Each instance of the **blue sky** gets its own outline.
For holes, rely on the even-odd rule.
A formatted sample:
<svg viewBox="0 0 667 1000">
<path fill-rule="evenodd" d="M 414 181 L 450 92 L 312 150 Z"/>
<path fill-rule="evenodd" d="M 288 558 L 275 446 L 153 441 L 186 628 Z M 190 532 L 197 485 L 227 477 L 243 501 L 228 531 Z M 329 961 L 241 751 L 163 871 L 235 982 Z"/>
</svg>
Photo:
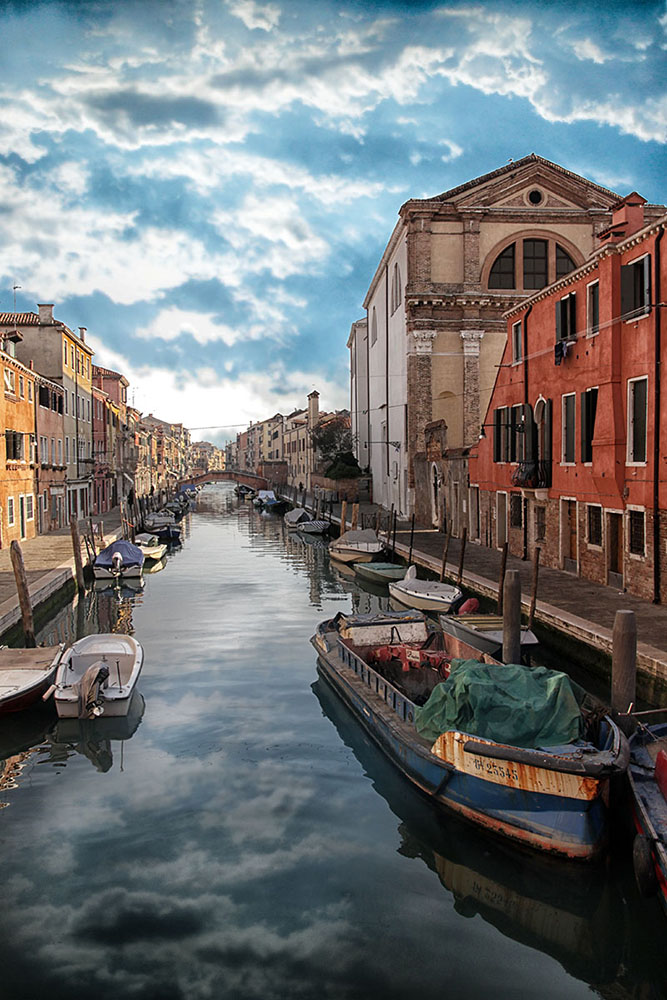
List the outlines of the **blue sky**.
<svg viewBox="0 0 667 1000">
<path fill-rule="evenodd" d="M 624 195 L 635 189 L 652 202 L 665 202 L 667 8 L 665 3 L 523 2 L 456 3 L 293 0 L 77 0 L 69 3 L 5 0 L 0 11 L 1 64 L 0 169 L 0 310 L 12 310 L 15 283 L 18 310 L 34 310 L 37 302 L 54 302 L 56 316 L 73 327 L 86 326 L 99 363 L 123 371 L 131 380 L 136 407 L 194 427 L 211 426 L 193 436 L 223 442 L 227 428 L 300 406 L 314 386 L 326 410 L 348 404 L 347 336 L 404 200 L 434 195 L 533 151 Z"/>
</svg>

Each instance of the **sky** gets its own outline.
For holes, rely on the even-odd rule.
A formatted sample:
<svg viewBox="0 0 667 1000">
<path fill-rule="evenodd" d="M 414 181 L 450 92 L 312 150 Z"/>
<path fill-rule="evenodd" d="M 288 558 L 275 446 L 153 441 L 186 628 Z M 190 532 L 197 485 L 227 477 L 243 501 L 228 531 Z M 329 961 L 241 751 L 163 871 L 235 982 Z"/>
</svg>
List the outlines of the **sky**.
<svg viewBox="0 0 667 1000">
<path fill-rule="evenodd" d="M 55 317 L 74 329 L 85 326 L 98 363 L 125 373 L 135 407 L 193 428 L 193 438 L 222 443 L 249 422 L 301 407 L 314 387 L 325 411 L 349 406 L 349 360 L 345 342 L 405 200 L 432 196 L 534 152 L 623 195 L 636 190 L 654 204 L 667 202 L 665 177 L 667 8 L 665 2 L 430 2 L 426 0 L 74 0 L 2 0 L 0 21 L 0 311 L 25 312 L 52 301 Z"/>
</svg>

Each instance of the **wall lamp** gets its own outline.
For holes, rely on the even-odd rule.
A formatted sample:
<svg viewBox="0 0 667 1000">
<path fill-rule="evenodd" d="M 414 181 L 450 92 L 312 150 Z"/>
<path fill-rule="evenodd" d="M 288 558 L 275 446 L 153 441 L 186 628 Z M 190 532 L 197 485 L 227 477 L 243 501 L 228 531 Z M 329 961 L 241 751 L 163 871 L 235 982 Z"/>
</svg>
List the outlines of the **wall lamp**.
<svg viewBox="0 0 667 1000">
<path fill-rule="evenodd" d="M 396 450 L 400 450 L 401 444 L 399 441 L 383 440 L 381 441 L 368 441 L 367 444 L 380 444 L 385 445 L 387 444 L 393 446 Z"/>
<path fill-rule="evenodd" d="M 523 434 L 525 430 L 523 423 L 514 425 L 506 422 L 498 424 L 502 428 L 511 428 L 517 433 Z M 484 429 L 486 426 L 495 427 L 494 423 L 481 424 L 480 434 L 479 434 L 478 440 L 486 439 L 486 434 Z"/>
</svg>

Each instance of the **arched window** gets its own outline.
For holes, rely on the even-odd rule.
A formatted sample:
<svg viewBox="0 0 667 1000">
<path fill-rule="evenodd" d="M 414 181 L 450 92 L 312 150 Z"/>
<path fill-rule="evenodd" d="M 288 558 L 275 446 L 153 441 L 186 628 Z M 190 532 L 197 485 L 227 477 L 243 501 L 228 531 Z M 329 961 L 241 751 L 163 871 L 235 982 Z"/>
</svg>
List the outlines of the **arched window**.
<svg viewBox="0 0 667 1000">
<path fill-rule="evenodd" d="M 396 263 L 393 270 L 391 289 L 391 309 L 392 315 L 402 302 L 402 291 L 400 269 Z"/>
<path fill-rule="evenodd" d="M 374 306 L 372 311 L 371 330 L 371 339 L 370 343 L 372 347 L 377 340 L 377 316 L 375 307 Z"/>
<path fill-rule="evenodd" d="M 526 238 L 517 240 L 504 248 L 497 255 L 489 271 L 488 282 L 488 289 L 513 289 L 517 291 L 535 291 L 563 277 L 579 266 L 569 253 L 554 238 Z"/>
</svg>

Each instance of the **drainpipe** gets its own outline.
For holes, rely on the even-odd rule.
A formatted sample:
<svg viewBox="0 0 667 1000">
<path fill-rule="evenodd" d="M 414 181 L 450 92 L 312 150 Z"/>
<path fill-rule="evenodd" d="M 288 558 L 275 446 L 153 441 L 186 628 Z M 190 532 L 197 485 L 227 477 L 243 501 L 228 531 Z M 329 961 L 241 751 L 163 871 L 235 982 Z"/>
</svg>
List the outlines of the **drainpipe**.
<svg viewBox="0 0 667 1000">
<path fill-rule="evenodd" d="M 528 367 L 528 318 L 532 310 L 532 304 L 530 304 L 525 313 L 523 319 L 523 346 L 524 380 L 524 405 L 526 408 L 529 404 L 529 389 L 528 380 L 529 376 Z M 528 559 L 528 526 L 527 522 L 528 504 L 528 499 L 524 494 L 523 501 L 523 549 L 522 560 Z M 524 459 L 526 450 L 526 422 L 524 419 Z"/>
<path fill-rule="evenodd" d="M 389 280 L 388 263 L 385 266 L 385 389 L 386 411 L 386 431 L 385 460 L 387 487 L 387 498 L 389 499 L 393 491 L 391 484 L 390 473 L 390 462 L 389 449 L 390 427 L 389 386 Z"/>
<path fill-rule="evenodd" d="M 655 302 L 655 322 L 654 390 L 654 423 L 653 432 L 654 438 L 653 461 L 653 604 L 661 604 L 660 539 L 659 479 L 661 399 L 661 255 L 661 242 L 664 235 L 664 225 L 655 239 L 655 267 L 654 296 Z"/>
<path fill-rule="evenodd" d="M 370 315 L 368 307 L 366 310 L 366 328 L 367 332 L 366 341 L 366 395 L 367 409 L 366 413 L 367 419 L 367 462 L 372 484 L 372 474 L 371 455 L 372 449 L 371 440 L 371 436 L 370 373 Z"/>
</svg>

